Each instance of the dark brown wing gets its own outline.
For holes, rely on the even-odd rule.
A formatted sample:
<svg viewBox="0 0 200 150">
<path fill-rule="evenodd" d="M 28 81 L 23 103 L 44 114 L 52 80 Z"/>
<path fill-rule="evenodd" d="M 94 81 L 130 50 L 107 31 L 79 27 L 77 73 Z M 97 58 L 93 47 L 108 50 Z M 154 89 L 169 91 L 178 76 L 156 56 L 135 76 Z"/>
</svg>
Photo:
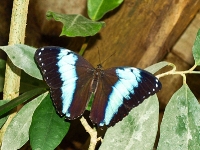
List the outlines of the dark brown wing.
<svg viewBox="0 0 200 150">
<path fill-rule="evenodd" d="M 61 115 L 65 115 L 69 119 L 74 119 L 82 115 L 85 110 L 87 103 L 89 95 L 89 89 L 90 83 L 93 77 L 93 73 L 94 69 L 89 62 L 87 62 L 84 58 L 73 52 L 67 49 L 59 47 L 51 46 L 40 48 L 35 52 L 35 59 L 43 75 L 44 79 L 49 87 L 50 87 L 50 91 L 52 99 L 57 111 Z"/>
<path fill-rule="evenodd" d="M 145 99 L 159 91 L 161 88 L 161 84 L 157 78 L 147 71 L 131 67 L 119 67 L 117 68 L 112 68 L 104 71 L 103 75 L 98 85 L 97 91 L 95 95 L 90 115 L 90 117 L 93 123 L 99 126 L 105 126 L 103 125 L 112 126 L 116 124 L 116 123 L 120 121 L 129 113 L 131 109 L 139 105 Z"/>
</svg>

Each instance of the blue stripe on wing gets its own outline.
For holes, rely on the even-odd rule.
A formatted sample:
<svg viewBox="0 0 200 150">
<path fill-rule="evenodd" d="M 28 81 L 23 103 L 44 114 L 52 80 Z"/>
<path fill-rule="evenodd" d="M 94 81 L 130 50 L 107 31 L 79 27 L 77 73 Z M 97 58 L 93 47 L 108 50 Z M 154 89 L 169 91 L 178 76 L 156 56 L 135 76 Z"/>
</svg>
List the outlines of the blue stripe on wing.
<svg viewBox="0 0 200 150">
<path fill-rule="evenodd" d="M 92 78 L 94 68 L 82 57 L 72 51 L 64 48 L 53 46 L 49 46 L 40 48 L 36 51 L 35 55 L 35 59 L 42 73 L 45 80 L 50 88 L 51 95 L 52 99 L 57 111 L 61 115 L 65 115 L 69 119 L 74 119 L 82 115 L 85 110 L 86 105 L 88 100 L 89 83 Z"/>
<path fill-rule="evenodd" d="M 109 124 L 115 114 L 117 113 L 120 106 L 123 105 L 124 99 L 129 100 L 131 99 L 131 95 L 135 94 L 134 93 L 134 89 L 138 87 L 138 85 L 141 81 L 141 79 L 140 70 L 135 68 L 118 68 L 114 71 L 116 71 L 116 75 L 117 75 L 119 79 L 112 87 L 112 91 L 109 96 L 108 99 L 107 106 L 105 112 L 105 118 L 104 122 L 107 126 Z"/>
<path fill-rule="evenodd" d="M 60 74 L 60 79 L 61 79 L 63 83 L 61 87 L 61 91 L 62 93 L 61 97 L 63 106 L 62 111 L 62 113 L 66 115 L 66 117 L 70 117 L 70 113 L 69 109 L 71 105 L 75 91 L 76 87 L 76 83 L 78 79 L 77 72 L 76 74 L 76 69 L 75 65 L 78 59 L 77 55 L 75 55 L 70 51 L 66 49 L 60 49 L 60 52 L 57 57 L 58 62 L 57 63 L 58 69 L 59 67 L 58 71 Z"/>
<path fill-rule="evenodd" d="M 120 67 L 118 68 L 113 68 L 109 69 L 104 72 L 108 78 L 112 78 L 112 76 L 116 76 L 119 78 L 118 79 L 112 86 L 111 92 L 108 96 L 108 98 L 106 102 L 105 113 L 103 118 L 99 124 L 99 126 L 107 125 L 108 126 L 112 126 L 116 123 L 124 118 L 128 113 L 131 109 L 139 105 L 145 99 L 159 91 L 161 88 L 161 84 L 158 80 L 158 79 L 148 72 L 147 72 L 143 70 L 131 67 Z"/>
</svg>

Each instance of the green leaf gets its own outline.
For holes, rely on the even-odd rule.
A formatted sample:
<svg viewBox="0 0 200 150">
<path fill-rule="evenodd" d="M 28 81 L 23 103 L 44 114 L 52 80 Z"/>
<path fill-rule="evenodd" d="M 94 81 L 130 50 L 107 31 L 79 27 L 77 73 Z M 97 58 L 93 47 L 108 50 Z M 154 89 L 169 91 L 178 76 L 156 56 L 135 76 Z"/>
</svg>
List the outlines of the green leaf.
<svg viewBox="0 0 200 150">
<path fill-rule="evenodd" d="M 9 150 L 14 149 L 16 150 L 21 148 L 29 139 L 29 129 L 31 124 L 32 118 L 32 116 L 35 110 L 41 102 L 47 95 L 48 94 L 47 92 L 39 96 L 22 107 L 15 117 L 12 120 L 8 126 L 3 138 L 1 150 Z"/>
<path fill-rule="evenodd" d="M 199 30 L 196 37 L 194 44 L 192 49 L 193 55 L 195 62 L 196 65 L 200 65 L 200 30 Z"/>
<path fill-rule="evenodd" d="M 20 104 L 21 104 L 26 101 L 29 100 L 34 97 L 38 95 L 39 95 L 44 92 L 44 89 L 42 88 L 36 88 L 38 89 L 34 89 L 22 94 L 18 97 L 5 104 L 1 106 L 0 107 L 0 116 L 6 113 Z"/>
<path fill-rule="evenodd" d="M 21 73 L 20 88 L 20 94 L 31 90 L 39 87 L 46 89 L 48 88 L 47 84 L 42 80 L 39 80 L 31 76 L 30 76 L 23 71 Z"/>
<path fill-rule="evenodd" d="M 48 11 L 46 14 L 47 18 L 49 19 L 53 18 L 57 21 L 59 21 L 63 23 L 63 26 L 61 35 L 65 35 L 71 37 L 80 36 L 84 37 L 88 36 L 92 36 L 99 32 L 102 27 L 104 26 L 104 22 L 96 22 L 88 19 L 81 15 L 71 14 L 69 15 L 56 13 L 54 12 Z"/>
<path fill-rule="evenodd" d="M 88 10 L 88 16 L 93 20 L 98 20 L 102 18 L 104 14 L 112 10 L 120 5 L 123 1 L 124 0 L 88 0 L 87 4 Z"/>
<path fill-rule="evenodd" d="M 150 66 L 144 69 L 147 71 L 153 74 L 164 67 L 168 65 L 169 63 L 165 61 L 164 61 L 157 63 Z"/>
<path fill-rule="evenodd" d="M 93 92 L 90 96 L 88 104 L 86 107 L 86 110 L 90 111 L 91 109 L 94 98 L 94 97 L 95 96 Z"/>
<path fill-rule="evenodd" d="M 0 59 L 0 92 L 4 91 L 3 90 L 4 82 L 5 71 L 6 61 L 1 59 Z"/>
<path fill-rule="evenodd" d="M 153 148 L 157 132 L 158 125 L 159 107 L 158 100 L 156 95 L 153 95 L 147 99 L 141 104 L 137 107 L 132 110 L 131 111 L 128 116 L 125 117 L 122 121 L 118 123 L 113 127 L 108 128 L 108 129 L 103 140 L 103 142 L 100 148 L 100 150 L 110 150 L 114 149 L 125 150 L 123 149 L 130 150 L 152 150 Z"/>
<path fill-rule="evenodd" d="M 60 118 L 60 117 L 56 112 L 51 100 L 50 95 L 49 93 L 48 95 L 42 102 L 38 107 L 34 113 L 31 126 L 30 129 L 30 142 L 32 149 L 45 150 L 52 150 L 56 148 L 57 146 L 62 140 L 68 131 L 70 124 L 63 119 L 65 118 Z"/>
<path fill-rule="evenodd" d="M 0 128 L 2 128 L 2 127 L 6 121 L 8 117 L 8 114 L 6 114 L 0 117 Z M 9 102 L 11 100 L 0 100 L 0 106 L 1 106 Z"/>
<path fill-rule="evenodd" d="M 160 129 L 160 138 L 157 150 L 164 150 L 162 149 L 171 150 L 199 150 L 200 148 L 200 106 L 197 100 L 189 88 L 185 83 L 172 97 L 169 102 L 165 109 L 165 112 L 162 121 Z"/>
<path fill-rule="evenodd" d="M 18 44 L 15 45 L 4 46 L 0 46 L 1 49 L 6 52 L 6 53 L 14 65 L 23 70 L 29 75 L 41 80 L 43 79 L 39 70 L 34 60 L 34 55 L 36 50 L 37 49 L 26 45 Z"/>
</svg>

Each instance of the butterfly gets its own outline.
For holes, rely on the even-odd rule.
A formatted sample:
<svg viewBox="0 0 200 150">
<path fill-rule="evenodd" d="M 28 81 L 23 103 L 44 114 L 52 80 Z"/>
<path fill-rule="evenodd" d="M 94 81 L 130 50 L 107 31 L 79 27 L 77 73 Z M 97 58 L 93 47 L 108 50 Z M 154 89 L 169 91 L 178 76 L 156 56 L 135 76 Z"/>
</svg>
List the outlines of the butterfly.
<svg viewBox="0 0 200 150">
<path fill-rule="evenodd" d="M 131 109 L 139 105 L 145 99 L 154 94 L 160 90 L 162 86 L 159 80 L 154 76 L 150 73 L 144 70 L 132 67 L 115 67 L 103 70 L 101 64 L 97 65 L 97 68 L 95 68 L 86 60 L 81 56 L 70 50 L 61 47 L 53 46 L 48 46 L 37 49 L 35 53 L 35 60 L 41 71 L 44 79 L 50 88 L 50 93 L 55 107 L 57 111 L 61 116 L 65 115 L 66 118 L 70 120 L 75 119 L 81 116 L 84 112 L 90 100 L 93 99 L 93 100 L 90 112 L 90 119 L 92 123 L 98 126 L 114 126 L 118 122 L 122 120 L 126 116 L 127 116 Z"/>
</svg>

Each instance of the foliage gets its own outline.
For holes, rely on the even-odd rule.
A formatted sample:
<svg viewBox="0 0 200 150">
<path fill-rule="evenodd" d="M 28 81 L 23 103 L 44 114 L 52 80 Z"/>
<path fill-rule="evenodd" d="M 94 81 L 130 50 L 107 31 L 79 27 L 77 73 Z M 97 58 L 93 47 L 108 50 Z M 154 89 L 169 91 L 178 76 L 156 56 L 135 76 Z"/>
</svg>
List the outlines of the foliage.
<svg viewBox="0 0 200 150">
<path fill-rule="evenodd" d="M 79 36 L 92 36 L 99 32 L 99 30 L 103 27 L 104 23 L 105 22 L 96 22 L 86 18 L 84 16 L 77 14 L 79 15 L 73 14 L 70 15 L 60 14 L 53 12 L 48 11 L 47 14 L 46 13 L 48 19 L 54 18 L 57 21 L 59 21 L 63 23 L 63 27 L 62 30 L 61 35 L 64 35 L 72 37 Z"/>
<path fill-rule="evenodd" d="M 6 130 L 2 143 L 1 150 L 10 149 L 20 149 L 30 138 L 30 142 L 32 149 L 41 149 L 50 150 L 55 148 L 61 141 L 69 129 L 70 123 L 61 118 L 57 115 L 53 106 L 49 95 L 46 91 L 46 85 L 41 83 L 42 77 L 33 59 L 36 48 L 25 45 L 17 44 L 19 45 L 5 46 L 1 46 L 0 48 L 5 51 L 13 63 L 15 65 L 24 71 L 23 74 L 30 79 L 25 81 L 22 77 L 21 88 L 21 95 L 10 102 L 5 100 L 0 103 L 0 125 L 2 126 L 6 120 L 11 110 L 20 104 L 24 104 L 22 108 L 13 119 Z M 198 134 L 200 131 L 200 118 L 198 114 L 200 113 L 199 103 L 190 90 L 185 81 L 185 73 L 200 73 L 193 71 L 196 66 L 200 64 L 200 29 L 193 47 L 193 54 L 195 61 L 195 66 L 191 69 L 187 71 L 181 72 L 176 71 L 174 65 L 166 62 L 161 62 L 147 68 L 148 71 L 154 73 L 160 69 L 168 65 L 174 67 L 171 71 L 158 75 L 158 77 L 161 77 L 172 74 L 179 74 L 183 76 L 183 85 L 172 97 L 166 108 L 161 125 L 160 141 L 159 139 L 158 149 L 187 149 L 200 149 L 200 135 Z M 140 149 L 149 150 L 153 148 L 158 128 L 158 124 L 159 106 L 157 96 L 154 95 L 137 107 L 131 111 L 127 117 L 113 127 L 110 127 L 107 131 L 100 149 L 125 149 L 129 150 L 136 149 Z M 47 17 L 48 19 L 52 18 L 63 23 L 63 29 L 61 35 L 72 36 L 92 36 L 99 32 L 105 23 L 95 21 L 102 18 L 104 14 L 120 5 L 123 0 L 113 0 L 109 1 L 101 0 L 88 0 L 88 13 L 90 20 L 80 15 L 72 15 L 60 14 L 53 12 L 47 12 Z M 2 92 L 4 81 L 5 62 L 0 59 L 0 88 L 1 92 Z M 30 91 L 27 90 L 27 84 L 30 89 Z M 22 83 L 26 83 L 26 87 L 23 88 L 24 84 Z"/>
<path fill-rule="evenodd" d="M 200 142 L 199 144 L 200 138 L 199 130 L 200 128 L 200 115 L 199 117 L 200 110 L 200 106 L 197 100 L 189 88 L 186 84 L 183 84 L 183 85 L 171 98 L 165 110 L 165 112 L 162 123 L 160 128 L 161 132 L 158 148 L 158 150 L 169 149 L 187 149 L 191 150 L 193 149 L 195 150 L 200 149 Z"/>
</svg>

